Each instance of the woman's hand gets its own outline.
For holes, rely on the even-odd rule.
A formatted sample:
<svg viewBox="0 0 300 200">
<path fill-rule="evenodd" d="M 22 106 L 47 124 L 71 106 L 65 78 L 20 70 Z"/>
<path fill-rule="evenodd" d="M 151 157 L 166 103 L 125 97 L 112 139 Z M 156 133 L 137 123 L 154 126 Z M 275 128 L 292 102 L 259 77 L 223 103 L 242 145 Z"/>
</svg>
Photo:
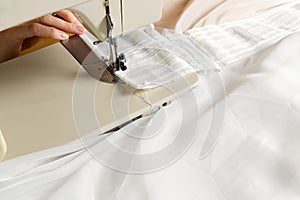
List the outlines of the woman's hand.
<svg viewBox="0 0 300 200">
<path fill-rule="evenodd" d="M 31 47 L 38 42 L 40 38 L 50 38 L 59 40 L 63 40 L 68 39 L 67 33 L 78 34 L 83 34 L 85 30 L 83 26 L 71 11 L 66 10 L 56 12 L 56 14 L 61 17 L 59 18 L 49 14 L 28 22 L 22 24 L 12 28 L 0 32 L 0 62 L 13 58 L 19 55 L 20 52 Z"/>
</svg>

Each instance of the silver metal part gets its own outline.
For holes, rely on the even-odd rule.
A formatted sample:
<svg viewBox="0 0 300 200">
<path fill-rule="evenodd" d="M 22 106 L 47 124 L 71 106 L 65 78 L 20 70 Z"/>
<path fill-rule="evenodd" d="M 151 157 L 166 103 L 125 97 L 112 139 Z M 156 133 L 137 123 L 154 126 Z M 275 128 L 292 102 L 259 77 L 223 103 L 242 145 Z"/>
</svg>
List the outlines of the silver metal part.
<svg viewBox="0 0 300 200">
<path fill-rule="evenodd" d="M 71 36 L 68 40 L 60 41 L 63 45 L 73 56 L 81 65 L 88 73 L 90 75 L 94 78 L 100 81 L 111 84 L 119 82 L 119 78 L 114 74 L 114 69 L 109 65 L 107 60 L 104 59 L 106 58 L 99 58 L 99 55 L 96 55 L 96 52 L 95 52 L 84 42 L 80 36 L 76 35 L 73 36 Z"/>
<path fill-rule="evenodd" d="M 114 25 L 111 18 L 110 13 L 110 7 L 109 0 L 105 0 L 106 15 L 107 29 L 107 33 L 109 45 L 110 53 L 110 59 L 109 59 L 111 67 L 114 71 L 114 72 L 116 71 L 123 70 L 123 71 L 127 69 L 124 62 L 125 58 L 124 55 L 120 56 L 119 57 L 117 49 L 118 47 L 117 42 L 117 38 L 113 38 L 113 31 Z M 121 9 L 122 11 L 122 8 Z"/>
<path fill-rule="evenodd" d="M 113 31 L 114 25 L 111 18 L 110 13 L 109 0 L 105 0 L 106 17 L 107 35 L 107 40 L 109 51 L 109 55 L 108 57 L 100 55 L 97 55 L 97 51 L 93 51 L 96 46 L 103 42 L 97 41 L 83 40 L 81 36 L 76 35 L 72 36 L 67 40 L 61 42 L 64 46 L 82 66 L 92 77 L 103 82 L 110 83 L 115 83 L 120 82 L 119 78 L 115 74 L 115 72 L 121 70 L 123 71 L 127 69 L 125 65 L 125 55 L 123 54 L 118 55 L 117 49 L 118 47 L 117 42 L 117 38 L 113 38 Z"/>
</svg>

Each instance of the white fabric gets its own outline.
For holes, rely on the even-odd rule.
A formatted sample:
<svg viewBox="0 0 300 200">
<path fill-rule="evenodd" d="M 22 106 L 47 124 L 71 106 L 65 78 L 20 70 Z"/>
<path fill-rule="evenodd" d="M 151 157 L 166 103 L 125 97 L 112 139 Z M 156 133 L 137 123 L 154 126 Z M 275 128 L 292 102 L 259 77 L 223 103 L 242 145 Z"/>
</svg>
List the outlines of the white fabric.
<svg viewBox="0 0 300 200">
<path fill-rule="evenodd" d="M 119 49 L 126 54 L 128 70 L 124 71 L 118 71 L 116 74 L 125 82 L 135 88 L 140 89 L 147 89 L 163 85 L 189 73 L 196 72 L 200 72 L 203 74 L 209 74 L 247 57 L 251 56 L 258 51 L 267 47 L 277 42 L 288 35 L 300 31 L 300 3 L 290 3 L 272 10 L 257 17 L 218 25 L 210 25 L 199 28 L 195 28 L 187 31 L 185 36 L 180 32 L 157 30 L 149 28 L 140 29 L 126 35 L 119 42 Z"/>
<path fill-rule="evenodd" d="M 0 164 L 0 198 L 7 200 L 19 199 L 26 200 L 49 200 L 70 199 L 74 200 L 91 199 L 119 199 L 123 200 L 148 199 L 152 200 L 169 199 L 177 200 L 188 199 L 223 200 L 227 199 L 234 200 L 263 200 L 270 199 L 275 200 L 300 199 L 300 139 L 299 135 L 300 125 L 300 64 L 300 33 L 295 33 L 265 49 L 258 49 L 249 57 L 243 57 L 236 62 L 227 64 L 222 73 L 215 73 L 208 77 L 203 77 L 198 87 L 163 109 L 151 116 L 139 120 L 127 126 L 124 130 L 135 130 L 138 126 L 140 135 L 156 132 L 160 128 L 159 134 L 144 140 L 137 140 L 125 134 L 122 130 L 108 136 L 108 139 L 118 147 L 137 154 L 157 151 L 169 145 L 177 134 L 190 135 L 195 129 L 190 125 L 198 123 L 195 139 L 184 154 L 175 162 L 159 170 L 143 174 L 128 174 L 111 169 L 95 159 L 91 154 L 91 149 L 104 155 L 112 160 L 120 159 L 109 148 L 105 148 L 104 136 L 100 136 L 94 141 L 88 151 L 83 148 L 81 141 L 55 148 L 20 157 Z M 221 123 L 220 135 L 208 134 L 213 123 Z M 180 118 L 182 112 L 190 113 L 186 120 Z M 224 83 L 225 93 L 218 84 L 220 79 Z M 178 126 L 184 127 L 183 132 L 176 132 Z M 214 113 L 221 117 L 214 121 Z M 162 121 L 164 126 L 154 123 Z M 197 106 L 192 102 L 196 100 Z"/>
<path fill-rule="evenodd" d="M 256 17 L 233 22 L 221 24 L 222 25 L 208 25 L 201 28 L 195 28 L 188 31 L 186 33 L 196 40 L 204 49 L 208 51 L 210 58 L 213 58 L 216 63 L 222 67 L 229 65 L 243 58 L 248 57 L 254 53 L 275 43 L 290 34 L 300 31 L 300 3 L 290 3 L 272 10 L 266 13 Z"/>
<path fill-rule="evenodd" d="M 226 199 L 254 199 L 258 200 L 273 199 L 279 200 L 296 199 L 300 197 L 299 179 L 300 165 L 299 159 L 300 147 L 299 131 L 300 127 L 300 83 L 299 79 L 300 73 L 298 52 L 300 52 L 300 33 L 292 35 L 275 45 L 254 55 L 250 58 L 227 68 L 220 74 L 226 89 L 226 97 L 217 90 L 208 90 L 204 80 L 193 93 L 198 96 L 199 112 L 199 127 L 196 140 L 183 157 L 173 164 L 161 170 L 148 174 L 132 175 L 115 171 L 106 167 L 98 162 L 83 148 L 79 142 L 25 156 L 4 162 L 0 166 L 0 193 L 1 199 L 20 199 L 24 200 L 49 199 L 123 199 L 204 199 L 208 200 L 215 199 L 219 200 Z M 212 116 L 213 109 L 217 106 L 226 103 L 225 119 L 221 136 L 213 151 L 201 161 L 199 157 Z M 173 132 L 168 132 L 174 118 L 169 117 L 160 137 L 161 143 L 169 142 Z M 180 108 L 175 103 L 160 111 L 175 115 L 181 109 L 189 109 L 191 105 L 187 103 Z M 133 143 L 121 134 L 114 134 L 110 137 L 119 138 L 124 147 L 130 147 Z M 217 101 L 211 103 L 210 94 L 214 92 L 221 95 Z M 189 102 L 193 97 L 192 92 L 182 98 L 182 102 Z M 208 81 L 212 83 L 216 80 L 216 76 L 212 76 Z M 191 114 L 198 113 L 195 109 L 190 108 Z M 96 145 L 101 146 L 101 136 Z M 138 145 L 146 148 L 150 145 Z M 135 151 L 145 151 L 139 148 Z"/>
</svg>

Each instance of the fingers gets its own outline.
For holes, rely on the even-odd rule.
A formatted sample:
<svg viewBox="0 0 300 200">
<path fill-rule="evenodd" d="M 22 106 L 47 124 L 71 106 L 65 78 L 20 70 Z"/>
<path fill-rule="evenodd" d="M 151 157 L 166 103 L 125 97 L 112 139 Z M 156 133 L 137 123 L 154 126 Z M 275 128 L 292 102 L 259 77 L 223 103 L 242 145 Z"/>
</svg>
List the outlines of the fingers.
<svg viewBox="0 0 300 200">
<path fill-rule="evenodd" d="M 69 36 L 65 33 L 78 34 L 83 34 L 85 30 L 84 26 L 83 26 L 71 11 L 66 10 L 62 10 L 55 13 L 63 19 L 50 15 L 46 15 L 34 20 L 32 20 L 14 28 L 14 33 L 18 34 L 18 39 L 23 40 L 27 38 L 37 36 L 50 38 L 58 40 L 63 40 L 68 39 Z"/>
<path fill-rule="evenodd" d="M 76 21 L 74 20 L 79 20 L 77 18 L 71 11 L 67 10 L 60 10 L 62 11 L 58 11 L 54 13 L 56 14 L 64 19 L 64 20 L 68 22 L 73 23 Z"/>
<path fill-rule="evenodd" d="M 25 39 L 28 38 L 36 36 L 41 37 L 51 38 L 59 40 L 63 40 L 68 39 L 69 36 L 63 31 L 60 30 L 56 28 L 44 25 L 39 23 L 33 22 L 34 23 L 20 25 L 14 29 L 14 31 L 17 35 L 18 33 L 17 37 L 20 41 Z"/>
<path fill-rule="evenodd" d="M 0 62 L 17 56 L 21 50 L 30 47 L 38 41 L 39 37 L 50 38 L 58 40 L 66 40 L 69 36 L 65 33 L 79 34 L 83 34 L 85 30 L 83 26 L 72 12 L 67 10 L 62 10 L 55 13 L 63 19 L 50 15 L 46 15 L 37 19 L 27 22 L 15 27 L 0 32 Z"/>
<path fill-rule="evenodd" d="M 78 20 L 75 16 L 71 11 L 64 10 L 56 13 L 58 15 L 64 19 L 64 20 L 61 19 L 57 17 L 55 17 L 51 15 L 46 15 L 41 17 L 37 19 L 37 22 L 44 25 L 56 28 L 65 32 L 76 34 L 83 34 L 85 30 L 83 26 Z"/>
<path fill-rule="evenodd" d="M 69 38 L 67 33 L 78 34 L 82 34 L 86 31 L 83 26 L 72 12 L 67 10 L 63 10 L 55 13 L 63 19 L 56 17 L 49 14 L 34 20 L 29 21 L 18 26 L 8 29 L 4 31 L 0 32 L 1 37 L 0 38 L 0 62 L 17 56 L 21 50 L 30 47 L 38 41 L 39 37 L 50 38 L 58 40 L 64 40 Z"/>
</svg>

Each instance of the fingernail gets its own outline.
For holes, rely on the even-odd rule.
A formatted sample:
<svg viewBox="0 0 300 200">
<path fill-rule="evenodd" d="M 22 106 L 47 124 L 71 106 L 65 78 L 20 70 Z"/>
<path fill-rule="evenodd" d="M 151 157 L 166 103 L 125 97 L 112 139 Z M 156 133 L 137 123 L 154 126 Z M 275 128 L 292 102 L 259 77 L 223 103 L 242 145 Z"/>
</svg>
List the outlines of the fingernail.
<svg viewBox="0 0 300 200">
<path fill-rule="evenodd" d="M 80 21 L 75 17 L 75 19 L 73 21 L 74 24 L 77 25 L 81 25 Z"/>
<path fill-rule="evenodd" d="M 59 36 L 61 40 L 65 40 L 69 38 L 69 37 L 66 33 L 62 32 L 59 34 Z"/>
<path fill-rule="evenodd" d="M 77 30 L 80 32 L 82 32 L 86 29 L 81 25 L 76 25 L 75 29 L 76 27 L 76 31 Z"/>
<path fill-rule="evenodd" d="M 85 30 L 84 26 L 83 26 L 77 18 L 75 18 L 73 22 L 75 25 L 76 30 L 78 30 L 80 32 L 84 32 Z"/>
</svg>

